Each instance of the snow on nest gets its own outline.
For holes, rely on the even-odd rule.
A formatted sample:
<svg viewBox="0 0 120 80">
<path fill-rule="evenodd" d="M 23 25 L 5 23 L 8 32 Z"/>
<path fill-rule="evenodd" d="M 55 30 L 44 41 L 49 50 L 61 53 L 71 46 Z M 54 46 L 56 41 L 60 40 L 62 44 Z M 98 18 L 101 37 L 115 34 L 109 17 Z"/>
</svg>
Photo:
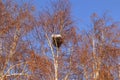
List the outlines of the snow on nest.
<svg viewBox="0 0 120 80">
<path fill-rule="evenodd" d="M 52 37 L 63 37 L 59 34 L 52 34 L 51 38 Z"/>
</svg>

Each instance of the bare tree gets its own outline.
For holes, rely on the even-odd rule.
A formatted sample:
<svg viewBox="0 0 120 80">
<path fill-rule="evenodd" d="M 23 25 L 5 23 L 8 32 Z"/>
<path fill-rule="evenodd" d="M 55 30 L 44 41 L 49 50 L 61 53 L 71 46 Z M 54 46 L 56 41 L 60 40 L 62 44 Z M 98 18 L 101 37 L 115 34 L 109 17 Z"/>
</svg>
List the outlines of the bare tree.
<svg viewBox="0 0 120 80">
<path fill-rule="evenodd" d="M 50 2 L 51 6 L 46 7 L 43 11 L 39 13 L 39 16 L 35 17 L 33 13 L 34 9 L 34 6 L 26 2 L 24 2 L 20 5 L 16 2 L 10 0 L 6 0 L 4 1 L 0 0 L 0 80 L 9 80 L 13 79 L 18 80 L 70 80 L 119 80 L 120 76 L 120 68 L 119 64 L 120 58 L 120 26 L 119 22 L 115 22 L 110 18 L 104 14 L 102 17 L 99 16 L 95 13 L 91 16 L 92 26 L 90 26 L 92 30 L 88 30 L 84 32 L 79 32 L 77 27 L 73 20 L 73 18 L 71 15 L 71 6 L 69 0 L 60 0 L 52 1 Z M 55 39 L 52 39 L 56 36 L 56 33 L 59 38 L 60 43 L 57 43 Z"/>
<path fill-rule="evenodd" d="M 105 14 L 101 17 L 100 17 L 95 13 L 94 13 L 91 18 L 93 23 L 92 25 L 93 25 L 92 29 L 91 31 L 86 33 L 86 38 L 85 35 L 83 39 L 84 41 L 82 42 L 86 42 L 83 44 L 86 45 L 87 54 L 88 55 L 84 56 L 88 58 L 87 64 L 83 68 L 88 67 L 86 71 L 86 68 L 84 73 L 85 75 L 86 80 L 92 79 L 93 80 L 108 80 L 106 79 L 112 80 L 119 79 L 119 72 L 116 72 L 116 70 L 120 71 L 118 69 L 119 61 L 118 61 L 120 53 L 120 48 L 119 46 L 120 42 L 119 44 L 120 40 L 119 42 L 120 34 L 119 23 L 117 22 L 112 22 L 114 21 L 110 19 L 112 18 L 107 17 Z M 85 54 L 84 52 L 83 55 Z M 89 54 L 89 58 L 88 56 Z M 81 57 L 83 57 L 82 55 Z"/>
<path fill-rule="evenodd" d="M 53 68 L 51 68 L 52 72 L 53 73 L 49 72 L 49 73 L 52 78 L 49 79 L 60 80 L 68 80 L 69 78 L 69 76 L 73 75 L 72 70 L 73 67 L 69 67 L 72 66 L 72 55 L 73 51 L 71 50 L 77 46 L 77 44 L 75 44 L 77 39 L 76 38 L 76 31 L 75 26 L 72 19 L 70 12 L 70 4 L 68 0 L 64 1 L 65 0 L 58 0 L 54 2 L 51 1 L 52 6 L 49 8 L 47 8 L 41 12 L 39 18 L 36 22 L 37 23 L 34 32 L 33 30 L 33 35 L 35 38 L 34 42 L 38 44 L 36 45 L 40 47 L 35 49 L 35 48 L 33 49 L 38 50 L 39 55 L 43 55 L 47 57 L 50 62 L 52 62 Z M 51 35 L 53 34 L 60 34 L 63 38 L 64 42 L 60 48 L 59 49 L 53 46 L 52 42 L 52 38 Z M 32 46 L 34 46 L 33 44 Z M 47 69 L 49 69 L 48 67 Z M 64 4 L 65 3 L 67 4 Z M 54 76 L 51 76 L 52 75 Z"/>
<path fill-rule="evenodd" d="M 26 74 L 24 69 L 26 68 L 26 63 L 28 63 L 21 60 L 23 62 L 20 62 L 20 56 L 19 57 L 16 55 L 20 55 L 19 49 L 20 50 L 21 48 L 21 51 L 25 52 L 27 50 L 25 50 L 26 48 L 25 47 L 26 43 L 24 43 L 22 37 L 28 32 L 32 29 L 33 21 L 32 11 L 31 7 L 27 4 L 25 3 L 21 6 L 18 5 L 18 4 L 11 1 L 7 0 L 3 2 L 4 1 L 0 0 L 0 18 L 1 16 L 0 21 L 0 57 L 1 61 L 0 62 L 1 62 L 0 71 L 0 78 L 1 80 L 10 79 L 16 78 L 16 76 L 26 76 L 29 74 Z M 22 66 L 24 67 L 22 70 Z M 21 54 L 22 56 L 23 54 L 23 53 Z M 28 22 L 29 20 L 29 24 Z M 17 54 L 18 52 L 19 54 Z M 16 56 L 16 60 L 15 58 Z M 22 45 L 23 44 L 25 45 Z"/>
</svg>

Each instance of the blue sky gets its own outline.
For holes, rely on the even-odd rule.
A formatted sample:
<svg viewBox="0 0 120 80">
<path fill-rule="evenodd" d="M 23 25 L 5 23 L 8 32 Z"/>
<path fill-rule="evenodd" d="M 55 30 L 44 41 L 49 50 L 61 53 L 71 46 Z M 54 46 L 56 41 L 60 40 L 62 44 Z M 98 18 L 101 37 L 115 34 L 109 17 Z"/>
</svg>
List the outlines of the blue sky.
<svg viewBox="0 0 120 80">
<path fill-rule="evenodd" d="M 77 22 L 76 22 L 79 26 L 83 27 L 90 24 L 90 15 L 95 12 L 99 14 L 101 17 L 103 13 L 106 12 L 116 21 L 120 21 L 120 8 L 119 10 L 120 6 L 120 0 L 70 0 L 71 4 L 71 12 L 73 19 L 77 20 Z M 36 5 L 36 9 L 38 10 L 42 10 L 45 6 L 49 6 L 49 1 L 51 0 L 34 0 L 34 4 Z"/>
<path fill-rule="evenodd" d="M 78 17 L 82 19 L 86 22 L 88 22 L 90 18 L 90 15 L 94 12 L 98 13 L 101 17 L 104 12 L 108 12 L 108 14 L 112 16 L 115 20 L 119 21 L 120 19 L 120 8 L 119 10 L 120 6 L 120 0 L 70 0 L 72 5 L 72 14 L 76 17 Z"/>
</svg>

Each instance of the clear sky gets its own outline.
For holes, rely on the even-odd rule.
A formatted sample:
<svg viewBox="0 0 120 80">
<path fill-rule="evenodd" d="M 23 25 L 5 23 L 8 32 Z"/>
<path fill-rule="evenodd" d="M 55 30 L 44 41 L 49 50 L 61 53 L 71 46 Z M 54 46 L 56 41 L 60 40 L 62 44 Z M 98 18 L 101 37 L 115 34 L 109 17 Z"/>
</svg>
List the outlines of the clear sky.
<svg viewBox="0 0 120 80">
<path fill-rule="evenodd" d="M 84 27 L 86 25 L 90 24 L 90 15 L 95 12 L 99 14 L 101 17 L 103 13 L 106 12 L 116 21 L 120 21 L 120 8 L 119 10 L 120 6 L 120 0 L 70 0 L 71 4 L 72 8 L 71 6 L 72 17 L 76 20 L 77 20 L 77 24 L 82 26 Z M 38 10 L 40 10 L 46 6 L 50 4 L 48 4 L 49 2 L 49 0 L 34 0 L 34 4 L 35 4 Z"/>
</svg>

